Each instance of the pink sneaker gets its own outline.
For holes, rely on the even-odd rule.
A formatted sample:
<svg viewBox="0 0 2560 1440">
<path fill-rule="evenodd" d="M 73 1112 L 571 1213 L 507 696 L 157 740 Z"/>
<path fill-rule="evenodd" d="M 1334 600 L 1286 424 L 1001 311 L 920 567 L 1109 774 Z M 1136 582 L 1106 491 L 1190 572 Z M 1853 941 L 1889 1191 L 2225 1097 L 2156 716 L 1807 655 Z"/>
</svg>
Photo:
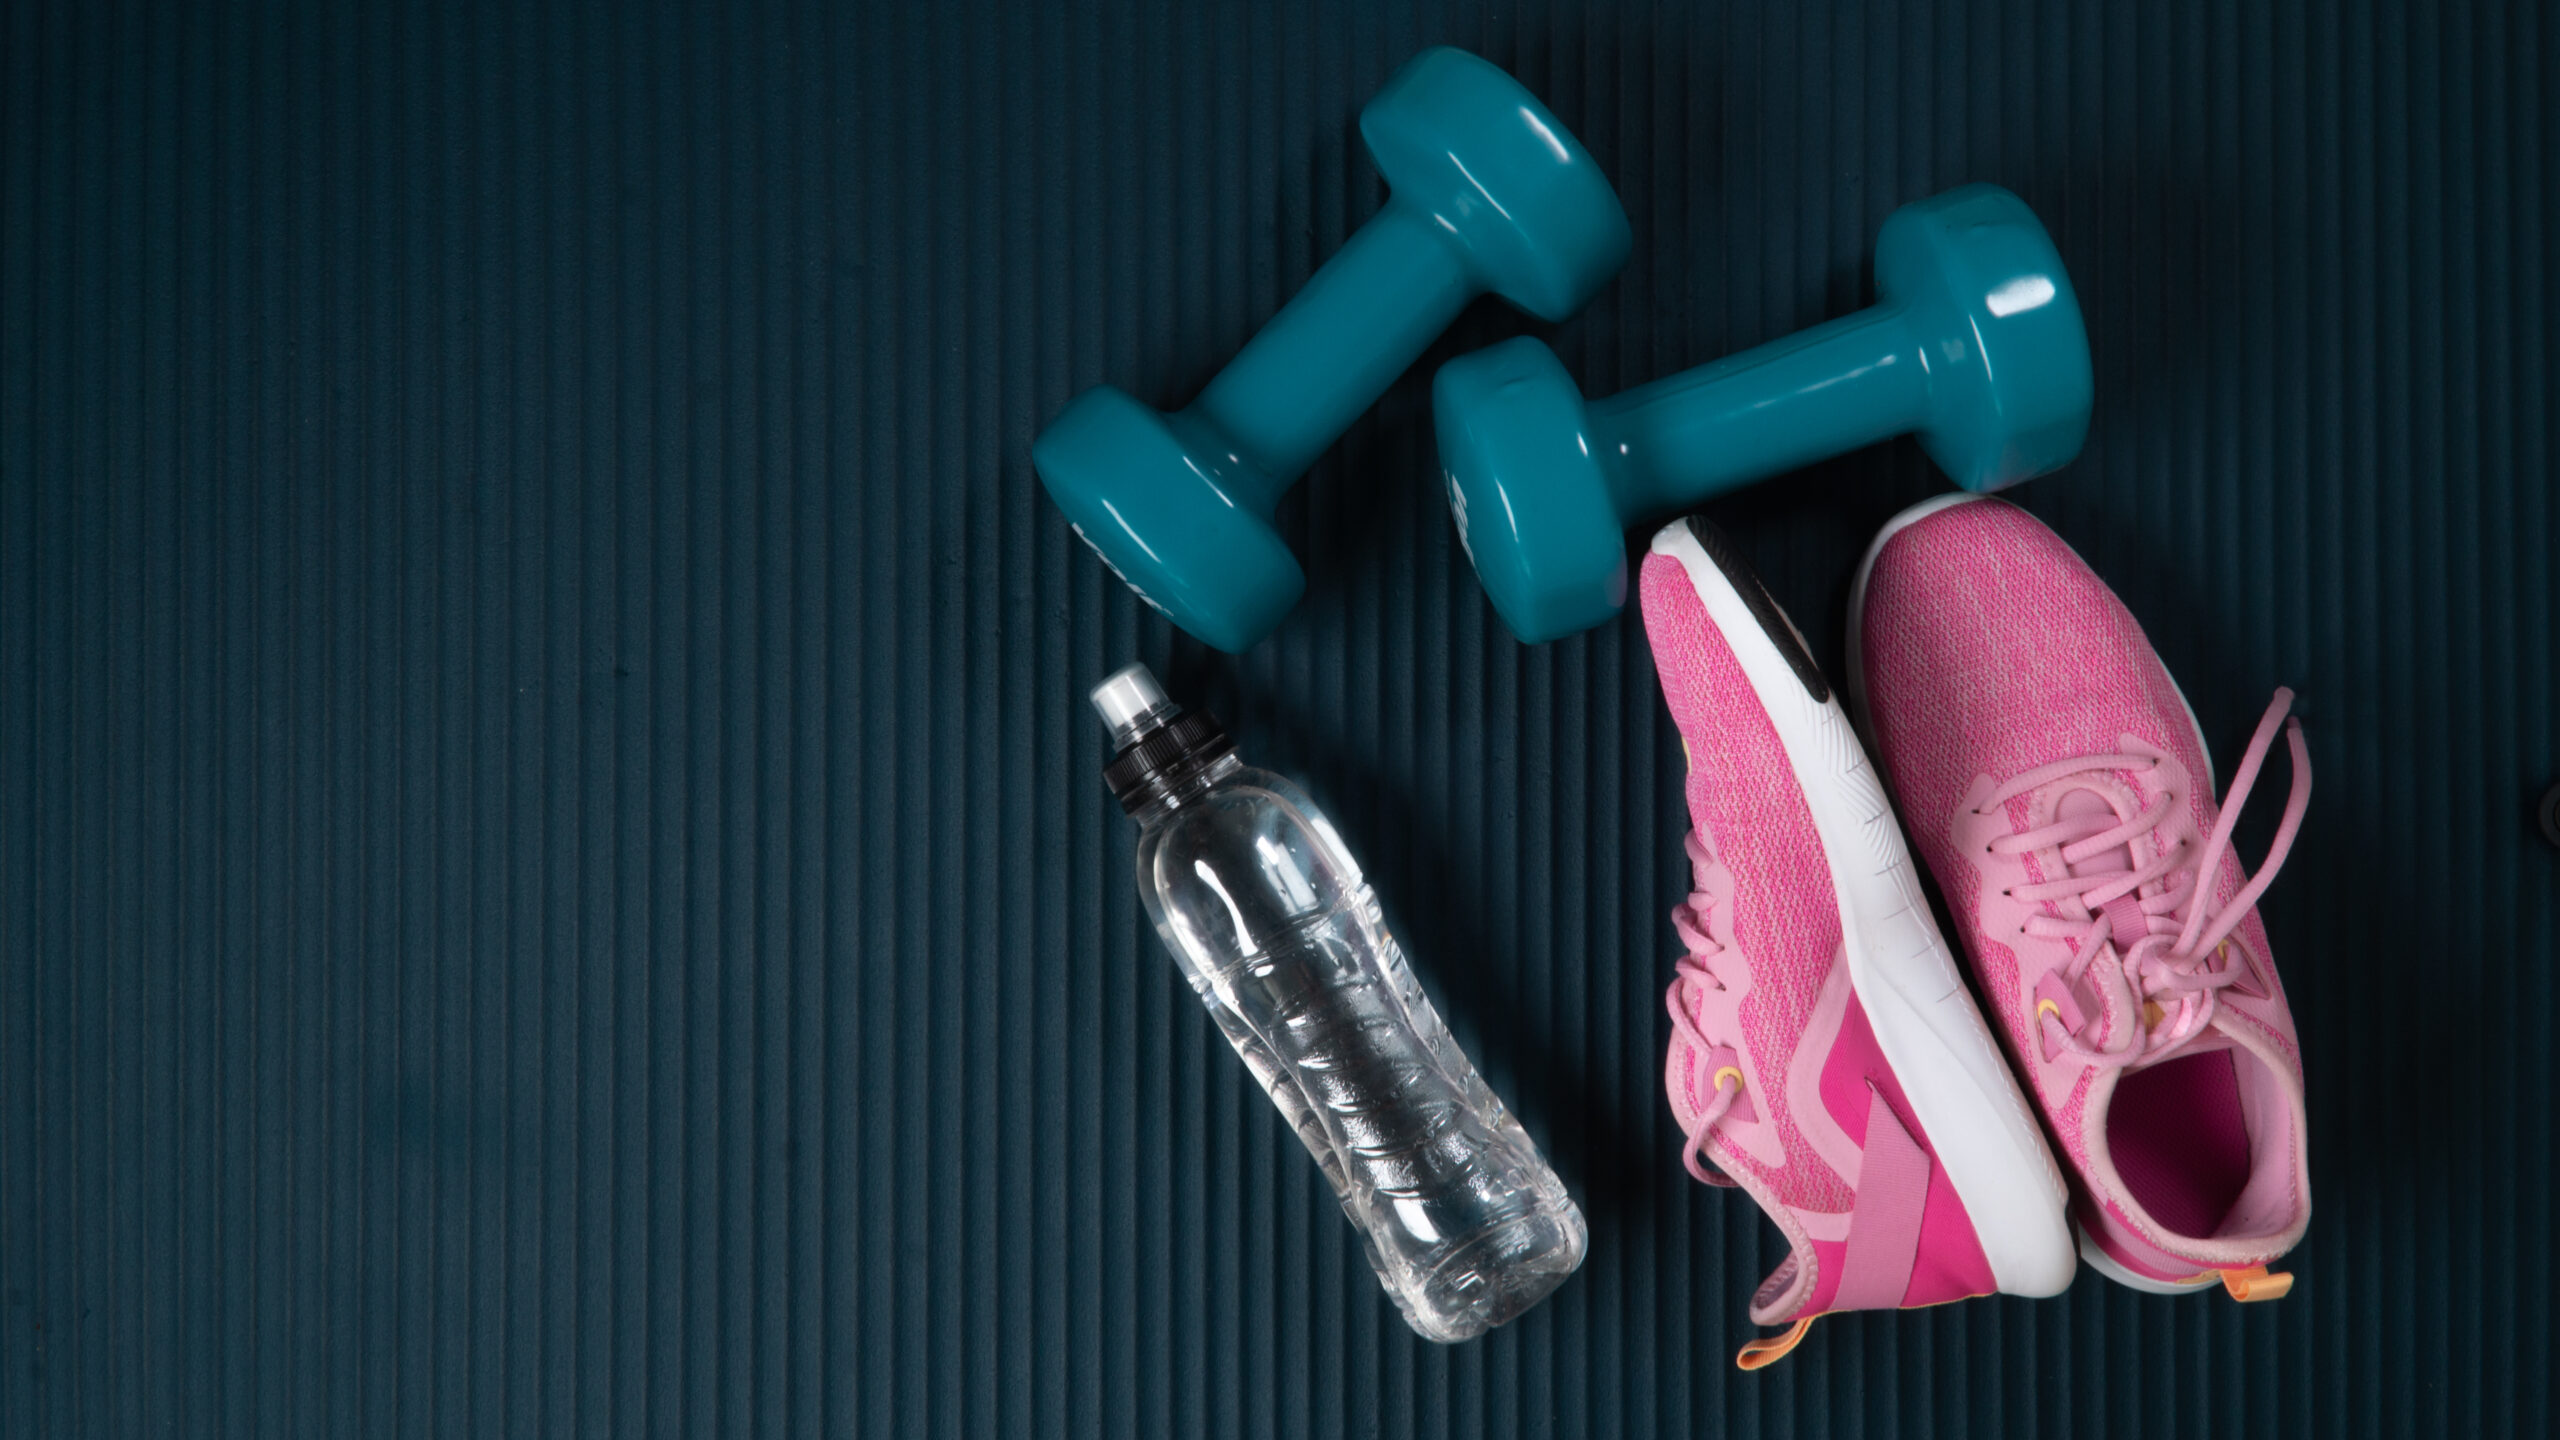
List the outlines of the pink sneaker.
<svg viewBox="0 0 2560 1440">
<path fill-rule="evenodd" d="M 2303 1235 L 2310 1213 L 2303 1084 L 2296 1033 L 2254 905 L 2289 849 L 2308 802 L 2310 771 L 2298 720 L 2288 727 L 2294 780 L 2280 827 L 2254 880 L 2230 851 L 2232 820 L 2257 778 L 2292 697 L 2278 690 L 2219 809 L 2202 732 L 2183 697 L 2126 607 L 2061 539 L 2026 512 L 2000 501 L 1950 494 L 1903 512 L 1876 538 L 1851 592 L 1850 686 L 1921 852 L 1931 864 L 2013 1056 L 2072 1165 L 2082 1256 L 2105 1275 L 2142 1290 L 2176 1291 L 2222 1283 L 2242 1301 L 2282 1296 L 2292 1277 L 2265 1271 Z"/>
<path fill-rule="evenodd" d="M 1744 1346 L 1737 1363 L 1752 1370 L 1784 1356 L 1822 1312 L 1923 1306 L 1999 1291 L 2036 1297 L 2060 1292 L 2074 1273 L 2063 1181 L 1935 926 L 1884 795 L 1844 715 L 1792 626 L 1707 522 L 1691 518 L 1657 533 L 1640 573 L 1641 608 L 1665 697 L 1687 750 L 1695 893 L 1672 917 L 1688 949 L 1671 986 L 1667 1092 L 1687 1139 L 1683 1160 L 1700 1180 L 1743 1187 L 1787 1236 L 1791 1252 L 1753 1296 L 1752 1321 L 1791 1329 Z"/>
</svg>

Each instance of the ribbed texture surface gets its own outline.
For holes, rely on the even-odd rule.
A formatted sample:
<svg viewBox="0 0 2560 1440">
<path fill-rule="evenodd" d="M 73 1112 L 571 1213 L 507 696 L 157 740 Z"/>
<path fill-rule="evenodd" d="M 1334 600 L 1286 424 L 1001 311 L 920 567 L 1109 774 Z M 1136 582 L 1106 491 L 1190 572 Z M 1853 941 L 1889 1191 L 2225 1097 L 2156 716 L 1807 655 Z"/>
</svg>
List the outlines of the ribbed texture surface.
<svg viewBox="0 0 2560 1440">
<path fill-rule="evenodd" d="M 2538 8 L 2104 4 L 1685 8 L 1110 5 L 702 8 L 25 4 L 0 10 L 0 1419 L 8 1436 L 2137 1434 L 2550 1433 L 2555 872 L 2529 818 L 2555 755 L 2554 269 L 2560 21 Z M 2319 1209 L 2288 1301 L 2142 1298 L 2086 1275 L 2067 1298 L 1824 1321 L 1792 1359 L 1753 1377 L 1729 1364 L 1775 1235 L 1743 1200 L 1685 1179 L 1658 1083 L 1680 854 L 1679 754 L 1634 623 L 1532 651 L 1510 642 L 1477 594 L 1430 476 L 1429 366 L 1524 323 L 1484 304 L 1302 484 L 1284 514 L 1312 585 L 1280 636 L 1235 663 L 1172 636 L 1075 543 L 1029 471 L 1028 437 L 1078 387 L 1109 378 L 1160 404 L 1183 400 L 1380 199 L 1351 120 L 1397 62 L 1437 39 L 1477 48 L 1541 92 L 1620 183 L 1638 238 L 1625 275 L 1554 341 L 1597 394 L 1861 304 L 1870 242 L 1893 205 L 1969 179 L 2005 182 L 2047 217 L 2088 306 L 2101 408 L 2086 457 L 2023 495 L 2123 590 L 2226 751 L 2280 680 L 2300 688 L 2320 782 L 2310 828 L 2266 907 L 2309 1054 Z M 1444 1351 L 1403 1331 L 1311 1167 L 1144 929 L 1084 687 L 1134 656 L 1334 804 L 1461 1038 L 1550 1149 L 1592 1219 L 1589 1266 L 1543 1310 L 1485 1342 Z M 1716 511 L 1836 672 L 1848 574 L 1874 525 L 1937 484 L 1907 441 L 1776 483 Z"/>
</svg>

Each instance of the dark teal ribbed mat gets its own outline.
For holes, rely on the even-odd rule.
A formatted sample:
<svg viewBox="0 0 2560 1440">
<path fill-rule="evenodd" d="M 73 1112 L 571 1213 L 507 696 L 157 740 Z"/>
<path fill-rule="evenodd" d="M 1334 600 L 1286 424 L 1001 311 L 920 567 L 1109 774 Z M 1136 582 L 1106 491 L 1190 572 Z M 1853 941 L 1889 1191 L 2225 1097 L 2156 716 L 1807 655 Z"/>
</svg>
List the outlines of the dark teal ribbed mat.
<svg viewBox="0 0 2560 1440">
<path fill-rule="evenodd" d="M 15 1436 L 1441 1435 L 2551 1433 L 2555 875 L 2531 807 L 2560 774 L 2554 683 L 2560 20 L 2543 7 L 2020 4 L 1610 7 L 1128 4 L 127 6 L 30 0 L 0 10 L 0 1432 Z M 1476 593 L 1430 473 L 1429 367 L 1525 323 L 1483 304 L 1320 465 L 1283 513 L 1312 585 L 1279 637 L 1236 662 L 1175 639 L 1074 542 L 1029 471 L 1028 437 L 1074 390 L 1107 377 L 1158 403 L 1183 400 L 1380 199 L 1351 120 L 1395 64 L 1433 40 L 1477 48 L 1544 94 L 1621 186 L 1638 238 L 1626 273 L 1552 340 L 1598 394 L 1860 305 L 1871 238 L 1894 205 L 1970 179 L 2012 186 L 2047 218 L 2087 304 L 2101 406 L 2086 456 L 2020 493 L 2122 589 L 2228 752 L 2280 681 L 2299 688 L 2318 776 L 2311 826 L 2266 907 L 2309 1056 L 2318 1211 L 2287 1301 L 2142 1298 L 2086 1274 L 2067 1298 L 1830 1320 L 1770 1372 L 1731 1368 L 1774 1234 L 1745 1200 L 1688 1181 L 1658 1087 L 1680 862 L 1679 753 L 1633 623 L 1525 651 Z M 1336 805 L 1452 1022 L 1585 1199 L 1591 1259 L 1549 1306 L 1484 1342 L 1444 1351 L 1403 1330 L 1312 1169 L 1142 925 L 1084 687 L 1138 657 Z M 1908 442 L 1852 455 L 1714 511 L 1835 667 L 1849 571 L 1873 526 L 1938 484 Z"/>
</svg>

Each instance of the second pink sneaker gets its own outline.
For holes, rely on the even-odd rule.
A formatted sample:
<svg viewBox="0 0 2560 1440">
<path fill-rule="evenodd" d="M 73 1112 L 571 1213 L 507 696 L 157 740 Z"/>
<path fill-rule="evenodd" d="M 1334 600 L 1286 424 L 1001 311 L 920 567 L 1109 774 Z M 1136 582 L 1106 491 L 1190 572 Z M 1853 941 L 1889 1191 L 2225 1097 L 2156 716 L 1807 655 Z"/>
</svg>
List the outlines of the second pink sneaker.
<svg viewBox="0 0 2560 1440">
<path fill-rule="evenodd" d="M 1785 1234 L 1791 1252 L 1752 1297 L 1751 1319 L 1789 1330 L 1744 1347 L 1738 1363 L 1751 1370 L 1783 1356 L 1822 1312 L 1923 1306 L 1999 1291 L 2036 1297 L 2060 1292 L 2075 1270 L 2061 1176 L 1933 921 L 1884 793 L 1835 697 L 1782 612 L 1703 520 L 1686 519 L 1659 532 L 1640 571 L 1641 609 L 1665 699 L 1685 744 L 1695 893 L 1673 916 L 1687 949 L 1671 986 L 1667 1088 L 1691 1172 L 1708 1183 L 1740 1185 Z"/>
<path fill-rule="evenodd" d="M 2310 772 L 2298 721 L 2291 724 L 2292 790 L 2266 860 L 2249 879 L 2230 848 L 2232 823 L 2282 725 L 2291 695 L 2279 689 L 2218 808 L 2211 761 L 2195 717 L 2133 617 L 2082 559 L 2037 519 L 2006 502 L 1956 494 L 1905 511 L 1880 534 L 1859 573 L 1851 600 L 1850 680 L 1917 846 L 1934 871 L 2004 1037 L 2072 1168 L 2083 1257 L 2116 1281 L 2160 1292 L 2222 1284 L 2239 1300 L 2277 1298 L 2292 1281 L 2265 1268 L 2302 1238 L 2310 1211 L 2303 1077 L 2295 1029 L 2255 904 L 2290 847 L 2308 802 Z"/>
</svg>

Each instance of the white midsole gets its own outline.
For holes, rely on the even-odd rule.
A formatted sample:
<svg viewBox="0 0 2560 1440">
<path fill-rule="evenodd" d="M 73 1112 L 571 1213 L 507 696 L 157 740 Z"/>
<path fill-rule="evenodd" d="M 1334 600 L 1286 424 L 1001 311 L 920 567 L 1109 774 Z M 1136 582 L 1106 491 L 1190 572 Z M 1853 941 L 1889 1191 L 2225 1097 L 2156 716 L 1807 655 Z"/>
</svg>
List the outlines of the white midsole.
<svg viewBox="0 0 2560 1440">
<path fill-rule="evenodd" d="M 2086 1229 L 2075 1222 L 2080 1258 L 2107 1279 L 2124 1286 L 2148 1293 L 2168 1295 L 2188 1294 L 2214 1285 L 2219 1277 L 2211 1273 L 2180 1281 L 2160 1280 L 2138 1274 L 2107 1254 Z"/>
<path fill-rule="evenodd" d="M 1836 700 L 1815 701 L 1739 594 L 1681 521 L 1658 532 L 1650 548 L 1681 563 L 1768 715 L 1802 790 L 1832 875 L 1852 983 L 1880 1046 L 1972 1222 L 2000 1291 L 2025 1296 L 2052 1296 L 2068 1286 L 2075 1264 L 2062 1178 L 2027 1105 L 1967 990 L 1918 886 L 1916 873 L 1876 774 Z"/>
</svg>

